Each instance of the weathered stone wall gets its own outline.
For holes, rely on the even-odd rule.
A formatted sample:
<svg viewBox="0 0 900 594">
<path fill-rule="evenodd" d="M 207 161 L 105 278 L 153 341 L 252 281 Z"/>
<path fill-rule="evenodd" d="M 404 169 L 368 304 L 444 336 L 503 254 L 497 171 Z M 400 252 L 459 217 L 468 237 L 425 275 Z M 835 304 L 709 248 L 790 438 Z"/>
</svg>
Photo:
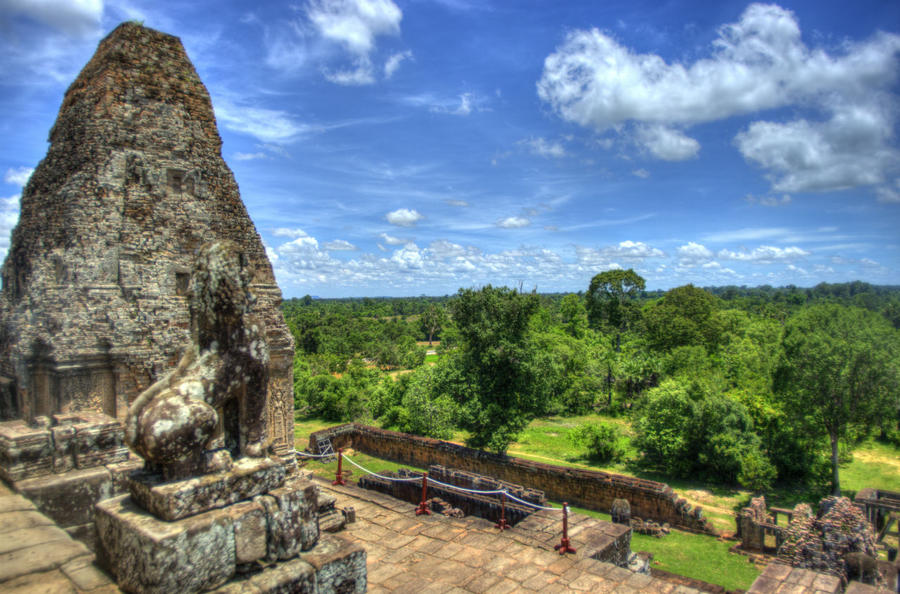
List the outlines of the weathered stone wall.
<svg viewBox="0 0 900 594">
<path fill-rule="evenodd" d="M 693 509 L 666 484 L 614 474 L 549 465 L 468 448 L 457 444 L 350 423 L 310 434 L 308 450 L 317 454 L 318 439 L 329 438 L 335 448 L 350 447 L 374 456 L 419 467 L 427 467 L 433 464 L 470 471 L 543 491 L 549 498 L 589 509 L 610 512 L 614 498 L 627 499 L 631 505 L 632 515 L 662 523 L 666 522 L 681 529 L 706 533 L 715 532 L 702 515 L 700 507 Z"/>
<path fill-rule="evenodd" d="M 122 420 L 132 399 L 176 363 L 183 347 L 189 342 L 188 278 L 197 249 L 208 241 L 226 239 L 237 243 L 253 275 L 251 289 L 258 299 L 254 310 L 265 322 L 271 357 L 269 396 L 270 433 L 282 451 L 292 446 L 292 339 L 278 307 L 281 295 L 259 236 L 242 202 L 233 175 L 221 157 L 221 144 L 209 95 L 177 38 L 127 22 L 101 41 L 97 52 L 68 89 L 50 136 L 49 152 L 35 170 L 23 192 L 20 216 L 3 269 L 3 290 L 0 299 L 0 375 L 13 380 L 12 390 L 0 391 L 0 418 L 25 418 L 81 410 L 96 410 Z"/>
<path fill-rule="evenodd" d="M 463 512 L 466 516 L 475 516 L 495 522 L 501 518 L 501 503 L 498 495 L 483 495 L 471 493 L 464 493 L 429 482 L 427 495 L 428 499 L 437 497 Z M 417 504 L 421 501 L 422 483 L 407 481 L 393 481 L 372 475 L 365 475 L 359 479 L 358 484 L 362 488 L 379 492 L 409 503 Z M 536 511 L 532 508 L 508 500 L 506 504 L 505 517 L 510 526 L 514 526 Z M 421 476 L 419 472 L 402 470 L 398 473 L 389 473 L 385 476 L 407 478 Z"/>
</svg>

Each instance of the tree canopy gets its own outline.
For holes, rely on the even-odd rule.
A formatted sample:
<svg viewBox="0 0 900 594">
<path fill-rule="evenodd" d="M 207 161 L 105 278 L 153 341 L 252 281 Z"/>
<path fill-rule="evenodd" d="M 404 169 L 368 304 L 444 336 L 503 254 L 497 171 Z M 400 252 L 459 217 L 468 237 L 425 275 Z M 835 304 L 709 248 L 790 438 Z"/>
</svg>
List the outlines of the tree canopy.
<svg viewBox="0 0 900 594">
<path fill-rule="evenodd" d="M 591 324 L 596 327 L 604 323 L 615 329 L 623 330 L 638 316 L 639 310 L 636 304 L 636 299 L 645 288 L 645 280 L 632 269 L 623 270 L 619 269 L 614 269 L 597 274 L 592 278 L 585 297 L 586 301 L 586 306 Z"/>
<path fill-rule="evenodd" d="M 479 290 L 461 289 L 449 306 L 461 340 L 460 347 L 451 361 L 456 371 L 452 394 L 460 406 L 460 425 L 471 432 L 468 442 L 471 446 L 501 452 L 542 408 L 545 397 L 545 374 L 541 373 L 539 352 L 530 343 L 528 333 L 530 320 L 540 307 L 537 294 L 523 294 L 508 288 L 495 288 L 489 285 Z"/>
<path fill-rule="evenodd" d="M 897 331 L 881 316 L 859 308 L 825 304 L 803 309 L 787 322 L 782 342 L 783 355 L 775 375 L 775 387 L 787 414 L 799 424 L 826 435 L 831 444 L 832 485 L 834 494 L 840 495 L 839 462 L 839 441 L 847 441 L 851 431 L 867 431 L 883 417 L 895 415 L 898 408 L 898 367 L 900 360 Z"/>
</svg>

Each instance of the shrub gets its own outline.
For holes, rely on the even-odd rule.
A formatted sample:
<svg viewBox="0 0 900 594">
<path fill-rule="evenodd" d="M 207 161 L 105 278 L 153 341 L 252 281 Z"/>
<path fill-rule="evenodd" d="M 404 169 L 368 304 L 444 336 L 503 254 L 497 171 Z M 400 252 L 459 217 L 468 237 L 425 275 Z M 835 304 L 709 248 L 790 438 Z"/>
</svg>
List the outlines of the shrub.
<svg viewBox="0 0 900 594">
<path fill-rule="evenodd" d="M 613 426 L 602 424 L 581 424 L 569 432 L 569 439 L 577 447 L 585 447 L 590 459 L 601 463 L 620 462 L 626 453 L 624 440 Z"/>
</svg>

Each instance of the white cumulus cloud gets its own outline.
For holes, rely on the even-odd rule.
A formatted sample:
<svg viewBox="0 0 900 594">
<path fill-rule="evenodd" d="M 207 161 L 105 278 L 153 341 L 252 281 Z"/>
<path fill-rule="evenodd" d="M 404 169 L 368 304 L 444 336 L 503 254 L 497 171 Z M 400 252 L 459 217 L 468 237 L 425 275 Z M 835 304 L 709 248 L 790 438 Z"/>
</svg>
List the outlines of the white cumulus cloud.
<svg viewBox="0 0 900 594">
<path fill-rule="evenodd" d="M 413 209 L 402 208 L 391 212 L 386 215 L 386 220 L 393 225 L 408 227 L 414 226 L 419 221 L 425 217 Z"/>
<path fill-rule="evenodd" d="M 353 68 L 336 70 L 324 70 L 327 79 L 338 84 L 347 85 L 363 85 L 375 82 L 375 76 L 371 55 L 376 48 L 376 38 L 380 36 L 395 36 L 400 34 L 400 25 L 403 15 L 401 9 L 390 0 L 313 0 L 308 4 L 306 12 L 311 24 L 322 38 L 337 43 L 353 56 Z M 397 58 L 398 54 L 393 54 L 385 65 L 385 73 L 388 78 L 399 66 L 401 58 Z"/>
<path fill-rule="evenodd" d="M 26 167 L 8 168 L 4 176 L 4 182 L 20 187 L 24 187 L 26 185 L 34 170 L 33 168 Z"/>
<path fill-rule="evenodd" d="M 717 253 L 718 258 L 731 260 L 764 263 L 771 263 L 777 261 L 800 259 L 810 255 L 810 252 L 798 247 L 794 246 L 783 248 L 771 246 L 761 246 L 751 250 L 732 251 L 725 249 L 721 250 Z"/>
<path fill-rule="evenodd" d="M 663 125 L 654 125 L 652 126 L 643 126 L 638 129 L 637 136 L 638 143 L 658 158 L 668 161 L 681 161 L 696 157 L 700 149 L 699 142 L 678 130 Z"/>
<path fill-rule="evenodd" d="M 693 266 L 711 260 L 714 256 L 713 252 L 703 245 L 695 242 L 690 242 L 677 248 L 676 252 L 679 259 L 679 265 L 684 266 Z"/>
<path fill-rule="evenodd" d="M 409 242 L 404 239 L 388 235 L 387 233 L 381 233 L 380 236 L 385 243 L 389 245 L 404 245 Z"/>
<path fill-rule="evenodd" d="M 283 237 L 300 238 L 305 237 L 309 237 L 307 233 L 301 229 L 297 228 L 276 228 L 273 232 L 273 236 Z"/>
<path fill-rule="evenodd" d="M 894 113 L 877 105 L 845 105 L 836 107 L 831 118 L 821 122 L 813 122 L 803 119 L 782 123 L 763 121 L 755 122 L 735 137 L 735 144 L 746 159 L 761 166 L 766 170 L 775 190 L 781 192 L 841 190 L 854 187 L 881 184 L 887 172 L 900 161 L 900 152 L 890 146 Z"/>
<path fill-rule="evenodd" d="M 563 119 L 601 132 L 608 130 L 635 136 L 634 140 L 659 159 L 680 160 L 695 156 L 701 145 L 682 131 L 689 126 L 785 107 L 817 111 L 824 116 L 814 120 L 806 117 L 787 122 L 755 121 L 736 136 L 735 143 L 745 159 L 762 167 L 776 191 L 828 191 L 861 186 L 875 186 L 880 198 L 890 197 L 894 189 L 884 183 L 899 162 L 893 136 L 898 112 L 894 87 L 899 75 L 900 34 L 878 33 L 861 42 L 844 42 L 835 50 L 806 46 L 794 13 L 774 4 L 750 4 L 737 22 L 721 26 L 706 55 L 691 62 L 667 61 L 658 55 L 638 53 L 618 42 L 611 34 L 597 29 L 572 31 L 558 48 L 546 58 L 542 75 L 537 85 L 538 95 Z"/>
</svg>

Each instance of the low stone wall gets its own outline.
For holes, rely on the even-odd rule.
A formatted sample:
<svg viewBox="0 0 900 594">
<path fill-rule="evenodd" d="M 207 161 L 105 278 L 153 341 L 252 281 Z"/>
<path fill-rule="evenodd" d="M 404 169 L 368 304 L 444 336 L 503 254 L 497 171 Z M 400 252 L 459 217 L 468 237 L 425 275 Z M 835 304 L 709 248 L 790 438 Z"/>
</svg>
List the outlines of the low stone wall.
<svg viewBox="0 0 900 594">
<path fill-rule="evenodd" d="M 427 495 L 428 499 L 437 497 L 461 511 L 466 515 L 480 517 L 495 522 L 499 520 L 501 515 L 501 502 L 497 495 L 483 495 L 461 492 L 429 482 Z M 421 500 L 421 483 L 410 481 L 393 481 L 371 475 L 363 475 L 357 484 L 362 488 L 376 491 L 413 504 L 418 504 Z M 533 513 L 536 509 L 507 500 L 505 512 L 505 517 L 509 525 L 513 526 Z M 386 473 L 386 476 L 402 478 L 421 477 L 421 472 L 402 469 L 397 473 Z M 429 471 L 429 477 L 433 476 Z"/>
<path fill-rule="evenodd" d="M 665 522 L 680 529 L 696 532 L 715 534 L 715 530 L 702 515 L 701 507 L 693 508 L 667 485 L 662 483 L 614 474 L 544 464 L 469 448 L 453 443 L 380 429 L 354 423 L 349 423 L 310 434 L 308 450 L 317 454 L 319 440 L 330 439 L 335 449 L 350 447 L 373 456 L 419 467 L 427 467 L 435 464 L 477 473 L 542 491 L 551 499 L 594 510 L 610 512 L 614 498 L 629 500 L 633 516 Z"/>
</svg>

